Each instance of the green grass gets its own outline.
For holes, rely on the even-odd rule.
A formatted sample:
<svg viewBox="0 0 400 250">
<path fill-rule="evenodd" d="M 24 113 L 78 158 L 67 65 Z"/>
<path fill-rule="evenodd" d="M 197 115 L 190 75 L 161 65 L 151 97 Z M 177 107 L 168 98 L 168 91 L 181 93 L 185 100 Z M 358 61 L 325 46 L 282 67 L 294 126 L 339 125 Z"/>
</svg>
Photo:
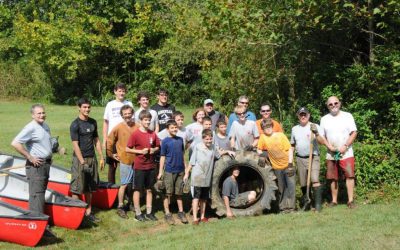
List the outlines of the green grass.
<svg viewBox="0 0 400 250">
<path fill-rule="evenodd" d="M 129 213 L 130 219 L 122 220 L 116 215 L 115 210 L 99 211 L 98 216 L 103 220 L 97 227 L 84 227 L 78 230 L 70 230 L 54 227 L 53 231 L 57 234 L 59 241 L 41 241 L 38 248 L 61 249 L 120 249 L 143 248 L 172 249 L 192 248 L 199 249 L 223 248 L 246 249 L 335 249 L 400 249 L 400 202 L 397 200 L 386 204 L 364 204 L 358 200 L 358 208 L 354 210 L 348 210 L 344 204 L 330 209 L 326 208 L 319 214 L 312 213 L 272 214 L 255 217 L 239 218 L 233 221 L 225 219 L 214 219 L 209 223 L 198 226 L 184 225 L 168 226 L 163 221 L 144 223 L 135 222 L 132 218 L 133 214 Z M 25 124 L 31 120 L 29 110 L 31 103 L 25 102 L 3 102 L 1 104 L 0 117 L 1 128 L 0 135 L 0 151 L 16 154 L 11 147 L 10 142 Z M 77 108 L 72 106 L 66 106 L 46 105 L 47 121 L 54 135 L 60 136 L 60 145 L 67 148 L 68 154 L 63 156 L 55 155 L 55 163 L 70 168 L 72 148 L 69 136 L 69 126 L 71 122 L 77 115 Z M 93 107 L 91 116 L 97 120 L 101 131 L 103 107 Z M 0 249 L 23 249 L 17 245 L 6 243 L 0 243 Z M 190 108 L 183 108 L 186 118 L 186 124 L 191 122 Z M 100 173 L 102 179 L 106 180 L 106 170 Z M 159 210 L 156 215 L 161 219 L 164 214 Z M 160 207 L 160 200 L 156 199 L 155 207 Z"/>
</svg>

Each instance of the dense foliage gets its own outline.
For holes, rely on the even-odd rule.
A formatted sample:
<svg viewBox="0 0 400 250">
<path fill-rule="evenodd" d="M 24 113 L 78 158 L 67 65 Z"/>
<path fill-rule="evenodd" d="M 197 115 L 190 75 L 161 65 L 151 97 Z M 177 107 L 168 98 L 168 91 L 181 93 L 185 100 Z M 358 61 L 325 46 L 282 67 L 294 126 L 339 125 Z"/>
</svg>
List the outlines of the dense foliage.
<svg viewBox="0 0 400 250">
<path fill-rule="evenodd" d="M 359 178 L 364 178 L 366 189 L 377 188 L 383 182 L 398 188 L 400 177 L 399 149 L 396 140 L 400 135 L 400 28 L 400 2 L 395 0 L 357 0 L 351 1 L 311 0 L 297 1 L 245 0 L 159 1 L 99 0 L 49 0 L 21 1 L 1 0 L 0 5 L 0 81 L 1 95 L 7 97 L 24 97 L 70 104 L 83 95 L 90 97 L 97 104 L 102 105 L 110 99 L 112 86 L 119 81 L 127 83 L 131 89 L 131 100 L 140 88 L 152 92 L 161 86 L 171 90 L 171 100 L 177 104 L 190 104 L 198 107 L 204 98 L 213 97 L 221 110 L 228 112 L 232 110 L 238 96 L 244 94 L 249 95 L 253 111 L 263 102 L 270 102 L 274 108 L 274 115 L 282 121 L 287 131 L 295 122 L 294 111 L 301 105 L 308 105 L 316 122 L 326 111 L 324 103 L 329 95 L 335 94 L 342 98 L 345 109 L 353 113 L 359 129 Z"/>
</svg>

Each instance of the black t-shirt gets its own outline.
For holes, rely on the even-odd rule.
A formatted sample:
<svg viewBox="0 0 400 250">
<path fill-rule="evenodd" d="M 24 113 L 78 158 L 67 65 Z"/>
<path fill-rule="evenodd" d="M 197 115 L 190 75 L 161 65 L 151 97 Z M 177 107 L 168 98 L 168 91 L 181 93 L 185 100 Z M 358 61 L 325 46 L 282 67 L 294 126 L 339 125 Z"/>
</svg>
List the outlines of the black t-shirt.
<svg viewBox="0 0 400 250">
<path fill-rule="evenodd" d="M 159 130 L 160 131 L 161 131 L 166 128 L 166 124 L 168 120 L 172 119 L 173 112 L 175 112 L 175 108 L 174 106 L 170 104 L 166 104 L 165 106 L 162 106 L 157 103 L 151 107 L 151 109 L 156 111 L 158 116 Z"/>
<path fill-rule="evenodd" d="M 71 141 L 78 141 L 79 147 L 84 158 L 89 157 L 95 157 L 94 144 L 94 139 L 98 137 L 97 126 L 97 122 L 93 119 L 89 117 L 87 121 L 82 120 L 78 117 L 71 123 L 70 130 Z"/>
</svg>

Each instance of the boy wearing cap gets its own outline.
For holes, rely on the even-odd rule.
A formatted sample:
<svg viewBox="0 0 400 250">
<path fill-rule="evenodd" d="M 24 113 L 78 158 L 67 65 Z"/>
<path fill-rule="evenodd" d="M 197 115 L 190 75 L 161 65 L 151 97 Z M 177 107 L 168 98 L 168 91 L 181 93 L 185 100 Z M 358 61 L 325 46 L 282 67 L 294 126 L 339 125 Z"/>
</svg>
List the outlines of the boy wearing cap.
<svg viewBox="0 0 400 250">
<path fill-rule="evenodd" d="M 226 217 L 230 218 L 234 217 L 231 207 L 238 207 L 243 206 L 252 202 L 256 199 L 256 191 L 247 191 L 239 194 L 239 189 L 237 181 L 238 177 L 240 173 L 240 169 L 238 165 L 231 170 L 231 175 L 225 179 L 223 183 L 222 194 L 224 202 L 226 209 Z"/>
<path fill-rule="evenodd" d="M 310 113 L 308 109 L 302 106 L 297 113 L 299 124 L 293 127 L 291 131 L 291 137 L 290 141 L 293 153 L 295 150 L 296 164 L 298 169 L 299 179 L 303 196 L 301 200 L 304 206 L 305 197 L 307 190 L 307 177 L 311 142 L 313 146 L 311 172 L 311 181 L 313 189 L 314 201 L 314 208 L 319 212 L 322 208 L 322 188 L 319 181 L 320 161 L 318 143 L 326 145 L 327 142 L 323 136 L 323 130 L 316 124 L 310 122 Z"/>
<path fill-rule="evenodd" d="M 272 167 L 277 178 L 278 191 L 279 195 L 279 207 L 282 212 L 291 212 L 295 210 L 295 171 L 292 162 L 292 156 L 290 143 L 285 134 L 273 131 L 273 121 L 269 118 L 262 121 L 261 126 L 264 133 L 260 137 L 258 144 L 257 151 L 260 155 L 264 151 L 268 151 L 268 157 L 272 165 Z"/>
<path fill-rule="evenodd" d="M 219 121 L 223 121 L 227 122 L 228 121 L 226 116 L 218 111 L 214 110 L 214 103 L 212 99 L 206 99 L 204 102 L 204 110 L 206 111 L 206 115 L 210 117 L 212 121 L 212 126 L 211 128 L 214 132 L 216 127 L 216 126 Z"/>
</svg>

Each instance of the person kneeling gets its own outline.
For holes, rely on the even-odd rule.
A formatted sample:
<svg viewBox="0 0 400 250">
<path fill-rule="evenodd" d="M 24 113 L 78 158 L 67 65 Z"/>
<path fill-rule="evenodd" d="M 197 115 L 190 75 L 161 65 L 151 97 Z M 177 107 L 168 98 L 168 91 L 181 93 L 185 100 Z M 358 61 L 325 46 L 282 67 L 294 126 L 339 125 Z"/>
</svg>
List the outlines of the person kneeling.
<svg viewBox="0 0 400 250">
<path fill-rule="evenodd" d="M 240 169 L 238 166 L 233 168 L 230 176 L 225 179 L 223 186 L 222 192 L 224 203 L 226 207 L 226 215 L 229 219 L 234 217 L 231 207 L 237 207 L 244 206 L 255 201 L 256 197 L 256 191 L 250 191 L 239 193 L 238 182 L 237 184 L 237 179 L 240 173 Z"/>
</svg>

